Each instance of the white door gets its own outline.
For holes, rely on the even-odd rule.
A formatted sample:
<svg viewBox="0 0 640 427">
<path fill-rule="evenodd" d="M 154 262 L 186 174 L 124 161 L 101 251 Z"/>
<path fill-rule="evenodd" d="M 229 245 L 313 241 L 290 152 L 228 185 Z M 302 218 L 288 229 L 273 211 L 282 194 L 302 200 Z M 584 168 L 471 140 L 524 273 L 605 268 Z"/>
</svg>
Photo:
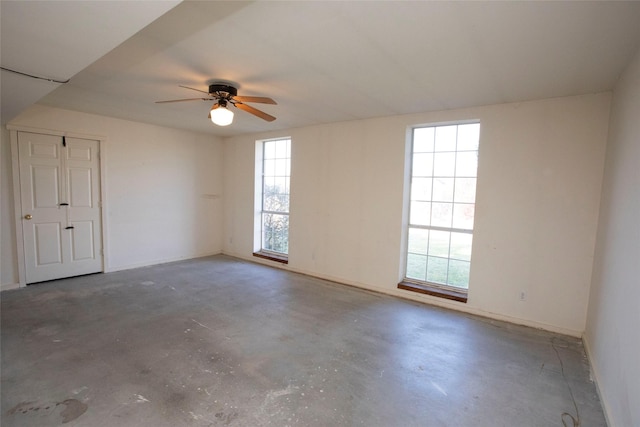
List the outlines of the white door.
<svg viewBox="0 0 640 427">
<path fill-rule="evenodd" d="M 18 141 L 22 215 L 26 276 L 26 282 L 31 283 L 98 272 L 103 270 L 101 234 L 100 181 L 98 151 L 98 141 L 23 132 L 18 132 Z"/>
</svg>

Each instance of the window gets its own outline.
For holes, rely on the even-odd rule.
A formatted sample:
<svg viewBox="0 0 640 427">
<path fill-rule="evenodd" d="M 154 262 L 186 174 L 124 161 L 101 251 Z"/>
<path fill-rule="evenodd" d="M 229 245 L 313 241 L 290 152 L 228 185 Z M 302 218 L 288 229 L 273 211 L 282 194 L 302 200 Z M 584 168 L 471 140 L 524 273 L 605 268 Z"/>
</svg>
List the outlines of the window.
<svg viewBox="0 0 640 427">
<path fill-rule="evenodd" d="M 466 123 L 450 125 L 421 127 L 412 129 L 410 191 L 405 276 L 400 288 L 466 301 L 466 295 L 469 285 L 475 204 L 480 123 Z"/>
<path fill-rule="evenodd" d="M 290 179 L 291 138 L 258 141 L 258 158 L 262 163 L 257 165 L 257 178 L 260 185 L 257 194 L 260 203 L 259 220 L 256 225 L 257 237 L 256 241 L 257 251 L 254 255 L 286 263 L 288 255 Z"/>
</svg>

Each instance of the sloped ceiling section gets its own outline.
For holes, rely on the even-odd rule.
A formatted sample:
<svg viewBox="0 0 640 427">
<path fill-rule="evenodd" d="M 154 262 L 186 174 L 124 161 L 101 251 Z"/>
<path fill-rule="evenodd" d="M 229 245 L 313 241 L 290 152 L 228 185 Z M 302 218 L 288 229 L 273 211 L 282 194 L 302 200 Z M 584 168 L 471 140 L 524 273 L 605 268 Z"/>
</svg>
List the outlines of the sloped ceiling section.
<svg viewBox="0 0 640 427">
<path fill-rule="evenodd" d="M 11 1 L 1 0 L 0 5 L 0 29 L 1 41 L 0 58 L 2 67 L 51 79 L 63 81 L 69 79 L 169 10 L 181 1 L 155 1 L 151 2 L 123 1 Z M 59 86 L 57 83 L 29 78 L 2 70 L 0 83 L 3 125 L 29 106 Z"/>
<path fill-rule="evenodd" d="M 365 118 L 608 91 L 640 45 L 640 2 L 324 2 L 260 2 L 185 1 L 75 76 L 69 84 L 62 85 L 41 100 L 42 104 L 225 136 Z M 240 95 L 273 97 L 279 105 L 255 105 L 278 119 L 270 124 L 237 109 L 233 125 L 219 128 L 206 119 L 212 103 L 199 101 L 157 105 L 154 101 L 199 96 L 179 84 L 205 90 L 213 80 L 237 84 Z M 75 38 L 82 38 L 82 29 L 75 31 Z"/>
</svg>

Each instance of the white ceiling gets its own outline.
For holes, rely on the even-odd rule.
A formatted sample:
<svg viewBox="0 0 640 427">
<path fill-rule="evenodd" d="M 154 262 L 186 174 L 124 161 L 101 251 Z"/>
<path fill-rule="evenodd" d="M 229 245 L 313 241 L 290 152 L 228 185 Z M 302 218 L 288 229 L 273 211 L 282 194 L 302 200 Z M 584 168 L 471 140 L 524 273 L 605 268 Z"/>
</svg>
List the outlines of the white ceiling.
<svg viewBox="0 0 640 427">
<path fill-rule="evenodd" d="M 35 30 L 39 49 L 50 59 L 46 62 L 36 61 L 33 72 L 65 79 L 70 73 L 60 65 L 77 54 L 86 60 L 89 52 L 102 56 L 42 99 L 41 104 L 226 136 L 364 118 L 599 92 L 611 89 L 620 73 L 640 47 L 640 2 L 356 2 L 269 2 L 188 1 L 178 5 L 107 54 L 105 23 L 120 22 L 112 16 L 127 16 L 121 8 L 161 10 L 152 2 L 96 2 L 108 9 L 81 25 L 77 22 L 86 19 L 88 2 L 71 2 L 65 16 L 70 29 L 66 38 L 49 40 L 45 36 L 60 24 L 51 19 L 51 2 L 37 3 L 38 20 L 31 14 L 6 18 L 19 38 L 11 38 L 13 67 L 28 67 Z M 184 85 L 205 90 L 212 79 L 237 83 L 240 95 L 272 96 L 279 105 L 253 105 L 278 118 L 271 124 L 237 109 L 233 125 L 221 129 L 206 119 L 211 103 L 199 101 L 169 104 L 154 104 L 158 100 L 197 97 L 198 93 L 177 86 Z M 5 0 L 2 4 L 2 62 L 5 66 Z M 3 112 L 5 102 L 3 71 Z M 29 80 L 29 85 L 42 84 Z"/>
<path fill-rule="evenodd" d="M 176 5 L 179 1 L 132 2 L 60 1 L 13 1 L 1 0 L 0 5 L 0 60 L 2 67 L 54 80 L 65 81 L 98 59 Z M 29 106 L 60 85 L 49 81 L 33 79 L 2 70 L 0 81 L 2 125 L 12 119 Z"/>
</svg>

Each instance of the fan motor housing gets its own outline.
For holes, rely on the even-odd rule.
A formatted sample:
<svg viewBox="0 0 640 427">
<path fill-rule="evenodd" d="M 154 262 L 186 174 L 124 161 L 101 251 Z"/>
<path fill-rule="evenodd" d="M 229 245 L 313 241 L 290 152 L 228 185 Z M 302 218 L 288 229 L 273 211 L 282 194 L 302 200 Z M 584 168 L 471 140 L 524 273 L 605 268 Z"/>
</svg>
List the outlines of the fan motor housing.
<svg viewBox="0 0 640 427">
<path fill-rule="evenodd" d="M 237 88 L 236 88 L 232 86 L 221 84 L 211 84 L 213 85 L 209 85 L 209 94 L 213 94 L 217 92 L 224 92 L 228 93 L 230 97 L 236 96 L 237 94 Z"/>
</svg>

